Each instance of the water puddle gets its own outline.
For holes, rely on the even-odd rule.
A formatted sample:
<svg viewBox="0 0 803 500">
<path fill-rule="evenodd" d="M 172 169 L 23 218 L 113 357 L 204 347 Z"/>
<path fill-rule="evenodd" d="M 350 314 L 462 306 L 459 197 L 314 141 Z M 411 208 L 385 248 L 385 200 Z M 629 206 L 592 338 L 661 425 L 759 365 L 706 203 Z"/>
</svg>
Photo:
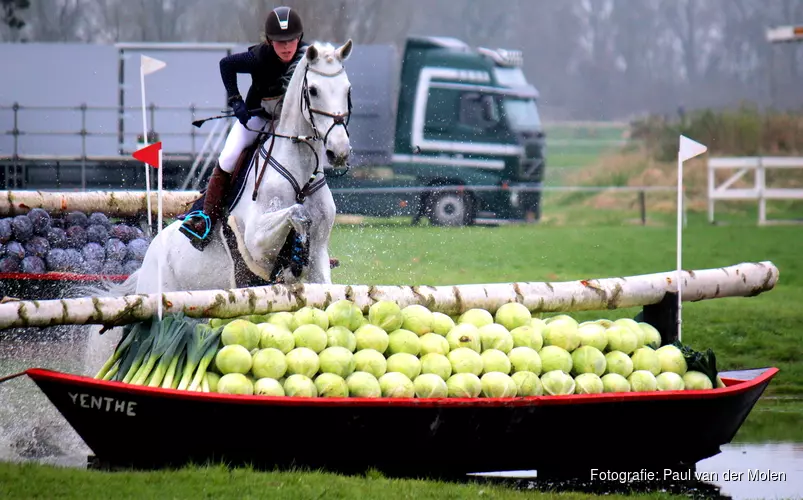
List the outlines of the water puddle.
<svg viewBox="0 0 803 500">
<path fill-rule="evenodd" d="M 622 480 L 612 475 L 601 480 L 600 476 L 567 480 L 538 479 L 536 470 L 483 473 L 473 477 L 521 489 L 540 491 L 576 491 L 601 495 L 658 492 L 663 492 L 703 499 L 731 499 L 736 500 L 759 499 L 803 499 L 803 443 L 747 443 L 724 445 L 720 454 L 697 463 L 696 471 L 687 477 L 668 474 L 664 479 L 661 471 L 655 471 L 661 480 L 649 481 L 643 473 L 634 480 Z"/>
<path fill-rule="evenodd" d="M 767 443 L 763 444 L 733 444 L 723 448 L 723 453 L 698 463 L 697 473 L 709 476 L 706 481 L 719 486 L 723 495 L 736 499 L 761 498 L 803 498 L 803 443 Z"/>
</svg>

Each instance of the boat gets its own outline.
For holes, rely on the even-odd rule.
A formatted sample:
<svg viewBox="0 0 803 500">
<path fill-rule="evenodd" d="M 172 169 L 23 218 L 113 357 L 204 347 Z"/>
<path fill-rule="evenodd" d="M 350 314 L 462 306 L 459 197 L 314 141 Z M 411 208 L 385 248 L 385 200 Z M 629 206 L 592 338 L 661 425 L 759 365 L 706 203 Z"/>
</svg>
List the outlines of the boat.
<svg viewBox="0 0 803 500">
<path fill-rule="evenodd" d="M 270 469 L 289 467 L 355 473 L 373 469 L 395 477 L 447 477 L 492 471 L 537 470 L 540 476 L 579 474 L 587 478 L 590 470 L 681 470 L 720 452 L 720 447 L 730 442 L 778 370 L 772 367 L 720 373 L 725 386 L 708 390 L 694 390 L 471 399 L 365 398 L 305 398 L 231 395 L 146 387 L 35 368 L 25 371 L 94 453 L 93 463 L 102 468 L 156 469 L 191 464 L 224 463 Z"/>
<path fill-rule="evenodd" d="M 720 453 L 722 446 L 731 442 L 778 370 L 775 366 L 743 370 L 718 372 L 724 386 L 701 390 L 556 395 L 504 398 L 315 398 L 230 395 L 148 387 L 37 368 L 25 371 L 93 452 L 89 466 L 106 469 L 159 469 L 209 463 L 252 466 L 259 469 L 295 468 L 354 473 L 376 470 L 393 477 L 464 478 L 467 474 L 536 470 L 539 477 L 590 477 L 590 471 L 650 471 L 662 480 L 665 471 L 689 472 L 700 461 Z M 536 307 L 544 309 L 544 299 L 558 295 L 566 302 L 550 303 L 553 308 L 589 307 L 600 296 L 613 308 L 640 302 L 643 308 L 633 319 L 651 324 L 660 334 L 662 346 L 679 340 L 679 295 L 671 289 L 675 274 L 656 274 L 648 276 L 566 283 L 418 288 L 305 285 L 305 305 L 341 297 L 365 304 L 380 297 L 422 301 L 437 296 L 447 305 L 451 297 L 462 308 L 494 305 L 494 301 L 514 298 L 510 293 L 542 298 Z M 688 301 L 731 296 L 752 296 L 774 287 L 778 274 L 771 262 L 689 272 L 684 291 Z M 52 309 L 32 304 L 24 320 L 41 311 L 40 324 L 52 316 Z M 7 315 L 13 319 L 18 308 L 5 307 Z"/>
</svg>

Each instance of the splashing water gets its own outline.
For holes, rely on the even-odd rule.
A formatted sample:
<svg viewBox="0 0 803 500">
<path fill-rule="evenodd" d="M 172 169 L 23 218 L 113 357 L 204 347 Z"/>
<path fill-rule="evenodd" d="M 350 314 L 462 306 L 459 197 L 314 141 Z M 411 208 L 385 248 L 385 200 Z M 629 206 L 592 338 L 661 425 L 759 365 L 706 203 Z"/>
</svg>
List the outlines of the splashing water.
<svg viewBox="0 0 803 500">
<path fill-rule="evenodd" d="M 91 451 L 31 379 L 20 377 L 0 384 L 0 460 L 14 462 L 32 461 L 54 465 L 84 467 Z M 120 337 L 122 329 L 118 328 L 99 335 L 100 326 L 57 326 L 45 328 L 15 329 L 3 331 L 0 335 L 0 364 L 3 376 L 34 367 L 50 369 L 80 375 L 93 376 L 112 352 Z"/>
</svg>

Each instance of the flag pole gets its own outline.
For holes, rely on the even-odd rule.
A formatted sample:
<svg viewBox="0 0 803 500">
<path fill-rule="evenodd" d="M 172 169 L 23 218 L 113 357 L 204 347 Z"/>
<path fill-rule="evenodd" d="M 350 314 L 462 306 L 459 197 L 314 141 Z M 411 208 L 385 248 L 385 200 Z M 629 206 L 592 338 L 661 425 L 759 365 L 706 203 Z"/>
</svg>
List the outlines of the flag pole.
<svg viewBox="0 0 803 500">
<path fill-rule="evenodd" d="M 161 147 L 158 152 L 157 190 L 157 235 L 161 235 L 163 223 L 163 193 L 162 189 L 163 183 L 163 150 Z M 160 322 L 163 316 L 162 306 L 163 278 L 163 262 L 165 255 L 164 247 L 158 247 L 159 255 L 157 260 L 158 264 L 158 304 L 157 311 Z M 160 237 L 160 245 L 163 243 Z"/>
<path fill-rule="evenodd" d="M 707 147 L 680 134 L 679 141 L 678 157 L 677 208 L 677 245 L 676 249 L 677 263 L 676 277 L 677 289 L 677 306 L 678 310 L 677 325 L 677 337 L 678 341 L 682 341 L 682 232 L 685 225 L 685 190 L 683 184 L 683 163 L 687 160 L 695 157 L 706 152 Z"/>
<path fill-rule="evenodd" d="M 141 90 L 142 113 L 143 135 L 143 143 L 142 147 L 148 146 L 147 125 L 146 99 L 145 94 L 145 56 L 141 56 L 140 76 Z M 147 207 L 148 233 L 148 237 L 152 237 L 152 214 L 150 189 L 151 185 L 150 178 L 150 165 L 145 164 L 146 199 Z"/>
<path fill-rule="evenodd" d="M 163 151 L 161 142 L 158 142 L 146 147 L 138 150 L 133 153 L 133 157 L 149 166 L 157 169 L 157 181 L 158 185 L 157 198 L 158 220 L 157 236 L 161 234 L 161 230 L 163 223 Z M 162 295 L 163 287 L 162 283 L 163 269 L 162 270 L 164 252 L 161 246 L 163 243 L 161 238 L 157 241 L 151 241 L 157 245 L 157 257 L 158 289 L 157 314 L 159 319 L 162 320 Z"/>
<path fill-rule="evenodd" d="M 678 337 L 678 341 L 682 341 L 682 279 L 681 275 L 682 271 L 682 237 L 683 191 L 683 161 L 681 151 L 679 151 L 678 162 L 677 214 L 676 241 L 676 256 L 677 260 L 676 264 L 677 268 L 676 276 L 677 286 L 677 298 L 678 316 L 677 321 Z"/>
</svg>

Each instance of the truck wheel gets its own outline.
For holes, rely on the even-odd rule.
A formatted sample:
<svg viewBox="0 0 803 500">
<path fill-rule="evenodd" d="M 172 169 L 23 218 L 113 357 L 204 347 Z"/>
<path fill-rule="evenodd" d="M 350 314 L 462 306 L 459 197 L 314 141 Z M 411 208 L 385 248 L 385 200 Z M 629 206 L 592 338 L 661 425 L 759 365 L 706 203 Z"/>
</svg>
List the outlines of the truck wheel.
<svg viewBox="0 0 803 500">
<path fill-rule="evenodd" d="M 461 226 L 470 224 L 472 219 L 470 198 L 465 195 L 457 193 L 439 193 L 430 195 L 428 202 L 427 215 L 434 226 Z"/>
</svg>

